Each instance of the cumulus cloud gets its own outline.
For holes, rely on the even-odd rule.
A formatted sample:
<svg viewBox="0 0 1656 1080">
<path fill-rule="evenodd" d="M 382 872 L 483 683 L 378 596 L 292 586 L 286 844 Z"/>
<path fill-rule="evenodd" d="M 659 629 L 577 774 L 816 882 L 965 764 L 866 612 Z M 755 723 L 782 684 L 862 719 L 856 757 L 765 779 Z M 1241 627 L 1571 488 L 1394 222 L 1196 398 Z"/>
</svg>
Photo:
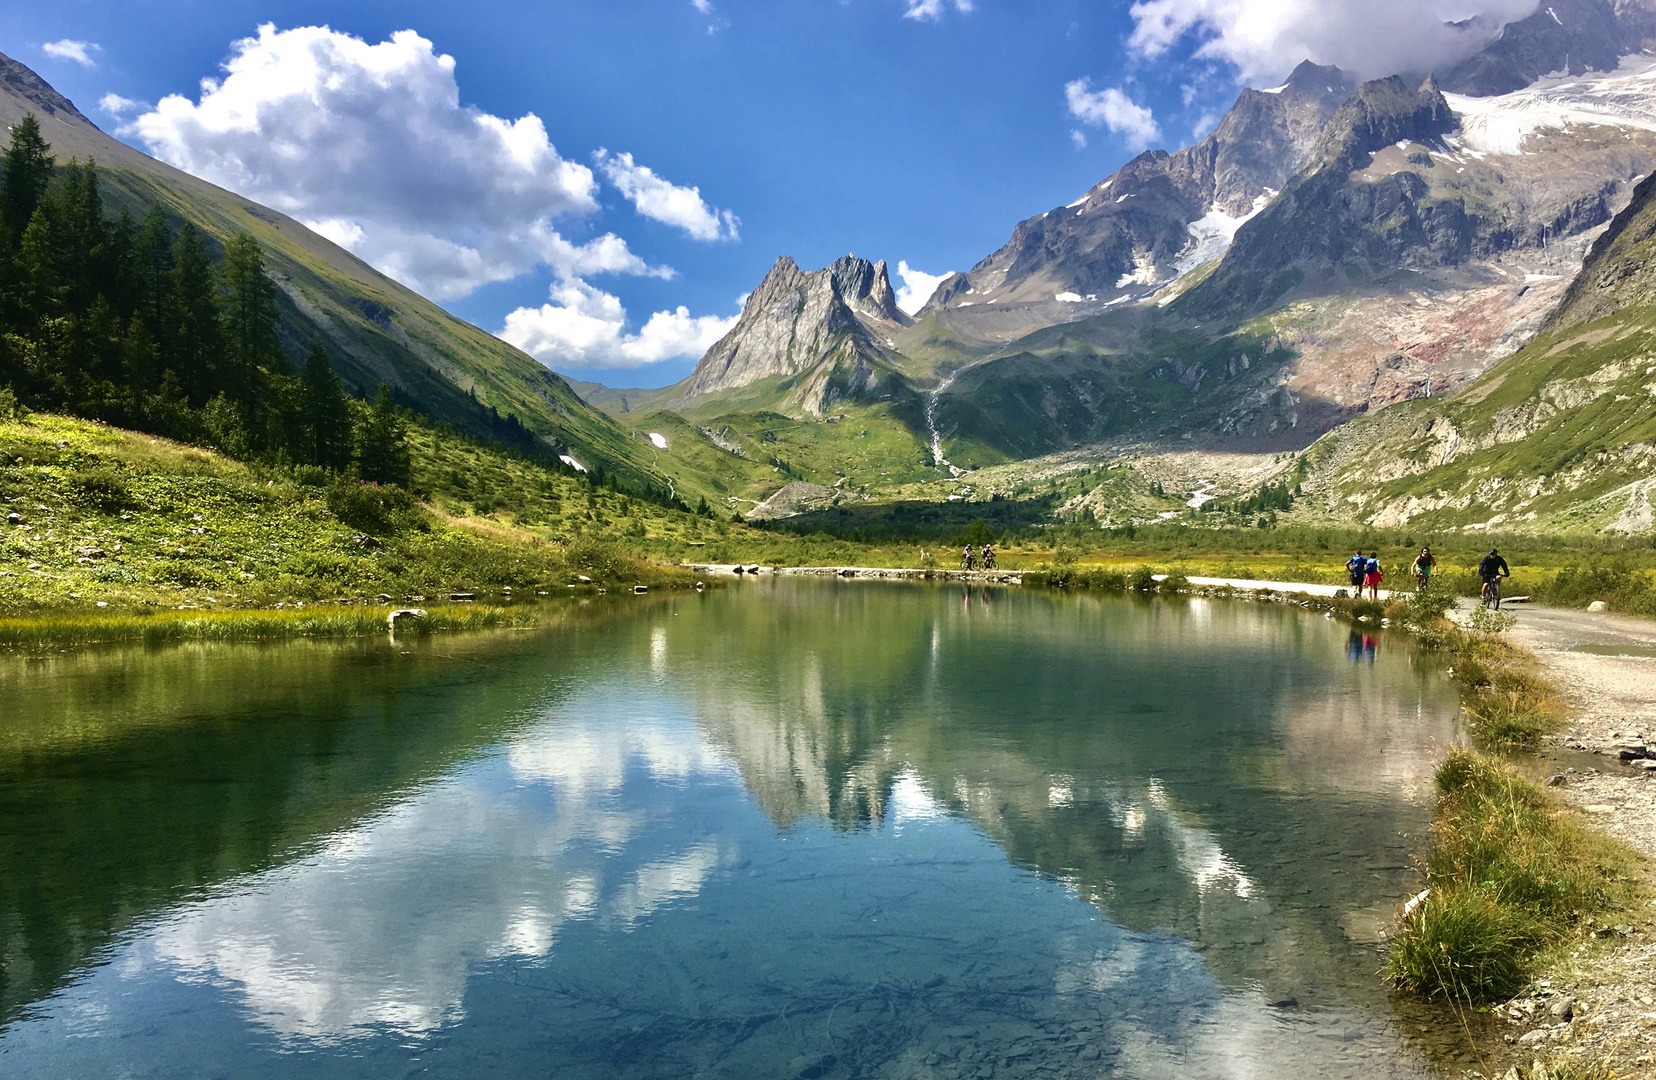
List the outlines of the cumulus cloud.
<svg viewBox="0 0 1656 1080">
<path fill-rule="evenodd" d="M 1498 34 L 1501 26 L 1534 13 L 1539 0 L 1351 0 L 1139 0 L 1130 8 L 1134 26 L 1128 48 L 1140 58 L 1156 59 L 1187 38 L 1198 41 L 1195 56 L 1234 64 L 1241 81 L 1257 84 L 1278 80 L 1302 60 L 1336 65 L 1365 79 L 1394 73 L 1441 70 L 1481 49 Z"/>
<path fill-rule="evenodd" d="M 905 261 L 899 260 L 898 273 L 901 283 L 896 294 L 897 303 L 900 310 L 911 316 L 920 310 L 931 297 L 940 283 L 954 272 L 950 271 L 937 275 L 928 274 L 911 267 Z"/>
<path fill-rule="evenodd" d="M 610 234 L 577 246 L 554 230 L 553 220 L 596 213 L 596 177 L 588 166 L 561 158 L 539 118 L 531 113 L 511 121 L 460 104 L 453 58 L 435 53 L 431 42 L 408 29 L 377 45 L 321 26 L 279 31 L 267 23 L 251 38 L 235 42 L 221 79 L 203 79 L 199 102 L 170 95 L 122 129 L 170 164 L 278 208 L 343 244 L 378 268 L 436 299 L 462 297 L 485 283 L 510 279 L 546 263 L 562 276 L 599 271 L 667 274 L 649 268 Z"/>
<path fill-rule="evenodd" d="M 111 92 L 102 96 L 99 101 L 99 108 L 107 114 L 117 117 L 122 117 L 141 110 L 146 110 L 150 108 L 148 103 L 138 100 L 127 98 Z"/>
<path fill-rule="evenodd" d="M 1135 103 L 1119 88 L 1111 87 L 1096 91 L 1091 89 L 1089 79 L 1083 78 L 1065 84 L 1066 98 L 1070 114 L 1084 125 L 1104 127 L 1121 136 L 1131 149 L 1142 149 L 1161 136 L 1161 131 L 1150 109 Z"/>
<path fill-rule="evenodd" d="M 637 334 L 626 334 L 627 316 L 619 298 L 579 281 L 563 281 L 553 284 L 549 303 L 537 308 L 520 308 L 508 314 L 498 336 L 549 366 L 579 366 L 605 368 L 631 368 L 680 357 L 699 357 L 733 327 L 738 317 L 692 316 L 686 307 L 654 313 Z"/>
<path fill-rule="evenodd" d="M 97 66 L 92 54 L 101 51 L 101 46 L 96 43 L 69 39 L 63 39 L 42 45 L 42 51 L 51 58 L 69 61 L 88 67 Z"/>
<path fill-rule="evenodd" d="M 593 157 L 605 177 L 621 191 L 641 215 L 682 230 L 695 239 L 709 241 L 738 239 L 739 221 L 730 210 L 714 210 L 703 200 L 697 187 L 679 187 L 660 177 L 649 168 L 635 163 L 631 153 L 612 154 L 601 148 Z"/>
<path fill-rule="evenodd" d="M 970 13 L 973 9 L 973 0 L 906 0 L 907 5 L 903 18 L 919 21 L 938 21 L 950 3 L 960 13 Z"/>
</svg>

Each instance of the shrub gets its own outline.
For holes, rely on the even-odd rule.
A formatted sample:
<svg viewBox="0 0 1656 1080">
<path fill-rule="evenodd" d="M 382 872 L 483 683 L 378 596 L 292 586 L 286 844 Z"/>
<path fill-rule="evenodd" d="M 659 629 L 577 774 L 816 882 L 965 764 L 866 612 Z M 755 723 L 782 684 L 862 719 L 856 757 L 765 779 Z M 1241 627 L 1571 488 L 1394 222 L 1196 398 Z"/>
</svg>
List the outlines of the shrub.
<svg viewBox="0 0 1656 1080">
<path fill-rule="evenodd" d="M 326 496 L 328 509 L 343 522 L 362 532 L 382 536 L 413 527 L 430 527 L 422 510 L 407 491 L 397 486 L 383 486 L 341 479 L 329 486 Z"/>
<path fill-rule="evenodd" d="M 79 473 L 70 481 L 74 499 L 81 506 L 104 513 L 115 513 L 133 506 L 134 502 L 124 475 L 113 468 L 101 467 Z"/>
<path fill-rule="evenodd" d="M 1157 587 L 1154 578 L 1154 569 L 1147 565 L 1142 565 L 1132 570 L 1128 576 L 1128 586 L 1135 591 L 1152 591 Z"/>
<path fill-rule="evenodd" d="M 1189 581 L 1186 575 L 1178 571 L 1171 571 L 1159 584 L 1161 592 L 1171 594 L 1189 589 Z"/>
</svg>

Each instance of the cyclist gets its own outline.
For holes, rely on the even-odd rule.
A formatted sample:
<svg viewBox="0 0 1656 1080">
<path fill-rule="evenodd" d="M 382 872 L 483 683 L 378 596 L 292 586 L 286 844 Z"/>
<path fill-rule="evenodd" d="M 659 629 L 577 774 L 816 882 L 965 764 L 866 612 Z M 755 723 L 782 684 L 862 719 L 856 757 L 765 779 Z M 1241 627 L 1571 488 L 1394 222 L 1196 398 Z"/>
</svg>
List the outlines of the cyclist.
<svg viewBox="0 0 1656 1080">
<path fill-rule="evenodd" d="M 992 548 L 989 544 L 985 544 L 982 548 L 981 553 L 981 568 L 987 571 L 995 568 L 995 556 Z"/>
<path fill-rule="evenodd" d="M 971 571 L 974 566 L 974 553 L 972 545 L 968 544 L 963 548 L 962 557 L 962 566 L 964 570 Z"/>
<path fill-rule="evenodd" d="M 1435 570 L 1436 561 L 1428 546 L 1423 548 L 1410 568 L 1415 577 L 1419 591 L 1424 592 L 1428 589 L 1431 577 Z"/>
<path fill-rule="evenodd" d="M 1497 549 L 1491 548 L 1488 554 L 1479 564 L 1478 571 L 1482 583 L 1482 597 L 1484 602 L 1494 609 L 1499 609 L 1501 597 L 1500 578 L 1510 578 L 1510 569 L 1505 559 L 1500 556 Z"/>
<path fill-rule="evenodd" d="M 1365 561 L 1363 583 L 1370 590 L 1370 600 L 1378 602 L 1378 589 L 1384 579 L 1379 560 L 1377 551 L 1372 551 Z"/>
<path fill-rule="evenodd" d="M 1367 560 L 1359 548 L 1345 565 L 1350 579 L 1351 585 L 1356 596 L 1360 598 L 1366 572 Z"/>
</svg>

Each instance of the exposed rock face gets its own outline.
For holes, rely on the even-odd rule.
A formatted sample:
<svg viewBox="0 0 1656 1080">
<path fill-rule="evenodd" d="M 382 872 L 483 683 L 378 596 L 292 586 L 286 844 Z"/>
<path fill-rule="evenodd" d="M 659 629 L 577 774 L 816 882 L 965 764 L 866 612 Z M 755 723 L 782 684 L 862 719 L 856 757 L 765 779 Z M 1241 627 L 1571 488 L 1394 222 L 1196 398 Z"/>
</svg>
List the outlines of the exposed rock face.
<svg viewBox="0 0 1656 1080">
<path fill-rule="evenodd" d="M 1579 75 L 1591 70 L 1608 71 L 1617 68 L 1620 57 L 1639 51 L 1645 39 L 1656 34 L 1656 15 L 1640 0 L 1546 0 L 1531 17 L 1505 25 L 1498 40 L 1448 72 L 1441 81 L 1447 91 L 1477 96 L 1504 94 L 1523 88 L 1544 75 L 1563 72 Z"/>
<path fill-rule="evenodd" d="M 781 257 L 748 299 L 737 325 L 707 352 L 680 388 L 681 400 L 739 388 L 777 375 L 793 381 L 784 393 L 790 403 L 819 414 L 837 400 L 866 394 L 889 372 L 890 337 L 911 322 L 898 308 L 884 261 L 874 264 L 848 255 L 823 270 L 803 273 L 791 257 Z"/>
<path fill-rule="evenodd" d="M 1074 203 L 1019 223 L 1007 245 L 964 273 L 941 283 L 927 307 L 963 307 L 975 304 L 1026 302 L 1065 305 L 1101 304 L 1122 295 L 1142 295 L 1181 272 L 1221 253 L 1238 223 L 1256 211 L 1306 163 L 1326 124 L 1353 89 L 1349 78 L 1338 69 L 1302 63 L 1284 86 L 1270 92 L 1245 89 L 1216 129 L 1200 143 L 1172 154 L 1159 150 L 1143 153 Z"/>
</svg>

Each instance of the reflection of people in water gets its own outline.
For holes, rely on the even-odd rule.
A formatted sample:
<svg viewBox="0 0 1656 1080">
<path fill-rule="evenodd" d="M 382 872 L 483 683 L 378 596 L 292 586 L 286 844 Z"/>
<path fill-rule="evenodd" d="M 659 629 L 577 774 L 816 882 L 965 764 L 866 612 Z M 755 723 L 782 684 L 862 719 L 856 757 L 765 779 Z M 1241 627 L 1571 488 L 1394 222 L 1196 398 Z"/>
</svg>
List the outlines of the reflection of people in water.
<svg viewBox="0 0 1656 1080">
<path fill-rule="evenodd" d="M 1348 639 L 1347 650 L 1348 660 L 1353 663 L 1366 662 L 1373 664 L 1376 659 L 1378 644 L 1378 639 L 1372 635 L 1352 630 Z"/>
</svg>

